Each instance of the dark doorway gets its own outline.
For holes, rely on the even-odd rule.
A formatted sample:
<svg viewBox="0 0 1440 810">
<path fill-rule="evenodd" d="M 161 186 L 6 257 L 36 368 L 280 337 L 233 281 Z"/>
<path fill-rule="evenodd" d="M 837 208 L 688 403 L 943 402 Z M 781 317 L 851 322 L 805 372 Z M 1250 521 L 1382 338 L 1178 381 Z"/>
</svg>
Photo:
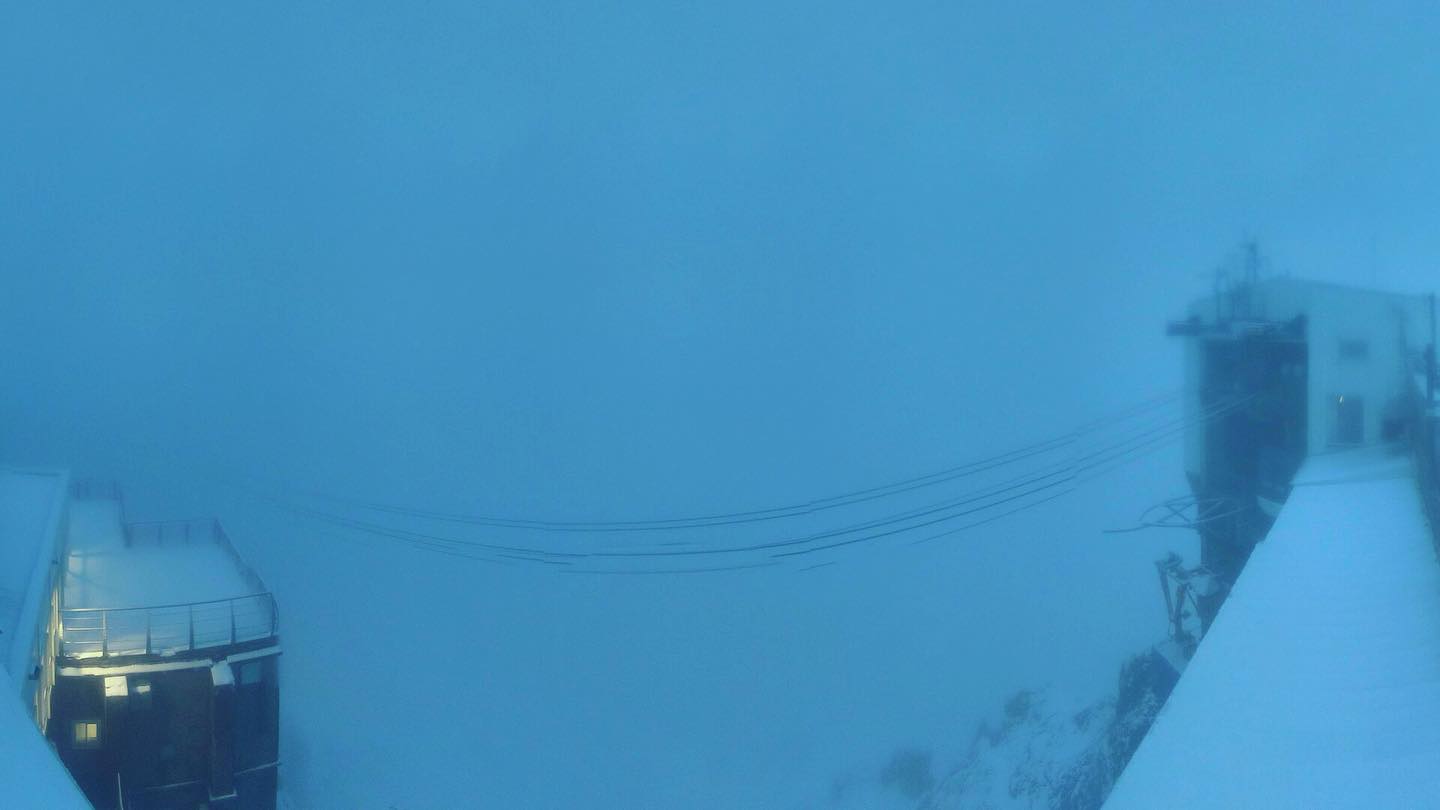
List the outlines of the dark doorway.
<svg viewBox="0 0 1440 810">
<path fill-rule="evenodd" d="M 1354 445 L 1364 443 L 1364 417 L 1363 398 L 1352 395 L 1340 395 L 1335 398 L 1334 432 L 1332 442 L 1339 445 Z"/>
</svg>

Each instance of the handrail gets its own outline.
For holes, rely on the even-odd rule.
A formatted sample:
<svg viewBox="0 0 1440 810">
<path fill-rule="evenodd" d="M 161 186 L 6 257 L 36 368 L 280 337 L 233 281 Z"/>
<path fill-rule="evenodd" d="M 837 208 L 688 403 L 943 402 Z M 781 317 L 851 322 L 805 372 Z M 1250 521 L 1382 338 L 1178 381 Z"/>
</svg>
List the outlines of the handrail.
<svg viewBox="0 0 1440 810">
<path fill-rule="evenodd" d="M 176 518 L 156 520 L 140 521 L 130 521 L 127 525 L 136 526 L 147 526 L 163 524 L 202 523 L 218 523 L 218 519 L 212 516 L 205 517 L 185 518 Z"/>
<path fill-rule="evenodd" d="M 1437 553 L 1440 554 L 1440 416 L 1424 413 L 1418 421 L 1418 429 L 1412 438 L 1416 456 L 1417 482 L 1423 507 L 1428 519 Z"/>
<path fill-rule="evenodd" d="M 235 597 L 177 603 L 121 607 L 60 607 L 58 613 L 58 658 L 77 659 L 143 655 L 167 657 L 195 650 L 272 638 L 278 634 L 278 608 L 272 592 L 239 555 L 219 521 L 214 518 L 197 518 L 123 523 L 124 542 L 128 546 L 157 546 L 213 544 L 225 554 L 243 578 L 249 592 Z"/>
<path fill-rule="evenodd" d="M 73 479 L 70 484 L 70 496 L 80 499 L 102 499 L 123 500 L 123 490 L 114 479 L 92 478 Z"/>
<path fill-rule="evenodd" d="M 255 592 L 268 591 L 263 581 L 243 559 L 233 545 L 219 520 L 212 517 L 175 520 L 128 522 L 123 526 L 126 546 L 153 543 L 163 546 L 173 541 L 181 543 L 211 542 L 221 547 L 240 571 Z"/>
<path fill-rule="evenodd" d="M 65 608 L 61 611 L 63 614 L 93 612 L 117 613 L 132 611 L 145 611 L 194 607 L 231 602 L 260 597 L 274 597 L 267 592 L 211 600 L 154 605 L 123 608 L 105 608 L 87 607 Z"/>
<path fill-rule="evenodd" d="M 1427 353 L 1427 372 L 1426 391 L 1417 391 L 1412 400 L 1414 405 L 1411 420 L 1412 429 L 1410 439 L 1413 448 L 1419 493 L 1437 554 L 1440 554 L 1440 413 L 1435 412 L 1434 399 L 1436 392 L 1435 352 L 1433 342 Z"/>
<path fill-rule="evenodd" d="M 167 657 L 190 651 L 274 638 L 278 633 L 278 609 L 272 593 L 264 592 L 217 600 L 128 608 L 64 608 L 59 613 L 60 632 L 59 657 L 71 659 L 104 658 L 141 655 Z"/>
<path fill-rule="evenodd" d="M 126 545 L 134 545 L 141 542 L 151 542 L 163 545 L 173 541 L 185 543 L 200 541 L 221 543 L 225 542 L 223 529 L 216 518 L 195 518 L 191 519 L 128 522 L 123 525 Z"/>
</svg>

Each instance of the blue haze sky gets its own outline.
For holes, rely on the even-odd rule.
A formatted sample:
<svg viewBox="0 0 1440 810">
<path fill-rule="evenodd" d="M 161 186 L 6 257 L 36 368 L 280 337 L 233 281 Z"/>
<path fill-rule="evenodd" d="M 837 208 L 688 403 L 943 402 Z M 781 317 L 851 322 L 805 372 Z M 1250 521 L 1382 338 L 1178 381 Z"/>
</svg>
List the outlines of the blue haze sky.
<svg viewBox="0 0 1440 810">
<path fill-rule="evenodd" d="M 0 4 L 0 460 L 121 478 L 138 519 L 217 513 L 279 598 L 285 619 L 285 780 L 306 807 L 595 807 L 823 807 L 831 779 L 871 772 L 902 744 L 953 752 L 1009 691 L 1046 682 L 1100 695 L 1125 656 L 1164 632 L 1149 560 L 1187 540 L 1098 534 L 1184 486 L 1176 451 L 1158 453 L 1067 499 L 932 545 L 863 549 L 822 570 L 602 579 L 452 560 L 298 520 L 224 484 L 241 479 L 447 510 L 587 518 L 672 515 L 791 502 L 904 477 L 1027 443 L 1179 384 L 1179 354 L 1162 329 L 1247 234 L 1259 238 L 1272 271 L 1415 292 L 1436 288 L 1440 241 L 1440 14 L 1420 4 L 916 4 L 148 3 Z"/>
</svg>

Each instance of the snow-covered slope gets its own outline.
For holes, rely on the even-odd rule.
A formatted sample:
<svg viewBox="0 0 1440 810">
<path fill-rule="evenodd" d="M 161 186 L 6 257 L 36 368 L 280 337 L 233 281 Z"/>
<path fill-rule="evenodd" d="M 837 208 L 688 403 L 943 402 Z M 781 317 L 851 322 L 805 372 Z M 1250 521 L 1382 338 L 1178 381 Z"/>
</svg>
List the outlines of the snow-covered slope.
<svg viewBox="0 0 1440 810">
<path fill-rule="evenodd" d="M 35 632 L 49 579 L 50 564 L 55 551 L 69 480 L 64 472 L 0 468 L 0 667 L 8 670 L 14 678 L 21 679 L 29 672 Z"/>
<path fill-rule="evenodd" d="M 1018 692 L 1007 701 L 999 721 L 978 729 L 963 760 L 920 801 L 916 810 L 1095 810 L 1100 807 L 1174 685 L 1176 674 L 1162 655 L 1153 648 L 1131 658 L 1121 667 L 1117 693 L 1100 699 L 1083 699 L 1056 689 Z"/>
<path fill-rule="evenodd" d="M 1073 779 L 1072 772 L 1087 756 L 1100 747 L 1115 716 L 1114 699 L 1086 702 L 1045 691 L 1020 691 L 1007 702 L 999 725 L 981 725 L 964 760 L 919 804 L 918 810 L 997 810 L 1057 807 L 1058 796 Z"/>
</svg>

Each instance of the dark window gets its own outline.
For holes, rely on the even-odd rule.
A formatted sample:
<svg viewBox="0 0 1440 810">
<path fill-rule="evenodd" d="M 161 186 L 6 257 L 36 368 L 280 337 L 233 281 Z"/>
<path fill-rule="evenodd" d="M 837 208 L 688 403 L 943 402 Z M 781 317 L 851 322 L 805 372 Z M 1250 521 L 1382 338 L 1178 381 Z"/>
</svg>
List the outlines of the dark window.
<svg viewBox="0 0 1440 810">
<path fill-rule="evenodd" d="M 253 768 L 275 762 L 278 758 L 278 659 L 274 656 L 233 664 L 235 675 L 235 753 L 237 769 Z"/>
<path fill-rule="evenodd" d="M 1342 445 L 1359 444 L 1364 441 L 1364 418 L 1363 401 L 1361 397 L 1350 395 L 1340 395 L 1335 398 L 1335 413 L 1333 443 Z"/>
<path fill-rule="evenodd" d="M 242 686 L 251 686 L 261 684 L 264 679 L 264 662 L 257 659 L 239 664 L 236 668 L 237 683 Z"/>
<path fill-rule="evenodd" d="M 210 711 L 213 687 L 208 669 L 191 669 L 152 676 L 154 710 L 151 714 L 155 722 L 156 741 L 159 746 L 155 761 L 160 769 L 155 784 L 174 784 L 203 778 L 208 773 L 211 729 Z"/>
</svg>

